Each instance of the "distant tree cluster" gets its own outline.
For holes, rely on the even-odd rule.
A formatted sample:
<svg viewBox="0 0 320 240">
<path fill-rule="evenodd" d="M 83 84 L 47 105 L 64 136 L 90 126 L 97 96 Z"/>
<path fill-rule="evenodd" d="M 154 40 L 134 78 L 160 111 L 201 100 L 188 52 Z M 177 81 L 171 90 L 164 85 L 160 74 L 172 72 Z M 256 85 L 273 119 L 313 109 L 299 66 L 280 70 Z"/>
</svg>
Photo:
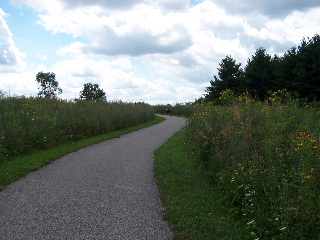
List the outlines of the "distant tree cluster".
<svg viewBox="0 0 320 240">
<path fill-rule="evenodd" d="M 38 94 L 39 97 L 48 98 L 57 98 L 57 95 L 61 94 L 63 90 L 59 87 L 59 83 L 56 79 L 56 77 L 55 73 L 46 72 L 39 72 L 36 76 L 36 81 L 38 84 L 38 89 L 40 90 Z M 82 91 L 80 91 L 79 99 L 74 99 L 77 100 L 106 100 L 106 95 L 104 91 L 100 87 L 98 84 L 86 83 L 83 87 Z M 3 93 L 0 89 L 0 98 L 2 97 Z"/>
<path fill-rule="evenodd" d="M 236 93 L 242 93 L 246 91 L 256 98 L 263 100 L 267 96 L 268 91 L 276 91 L 282 89 L 287 89 L 288 91 L 298 93 L 301 98 L 305 98 L 309 101 L 315 100 L 320 101 L 320 37 L 317 33 L 314 37 L 302 40 L 298 47 L 293 47 L 285 53 L 281 57 L 269 55 L 264 48 L 257 49 L 253 56 L 249 59 L 244 69 L 241 68 L 241 64 L 236 62 L 230 55 L 225 57 L 219 65 L 218 72 L 218 76 L 214 76 L 214 80 L 210 80 L 210 86 L 206 88 L 206 94 L 203 100 L 210 101 L 219 98 L 221 90 L 231 89 Z"/>
</svg>

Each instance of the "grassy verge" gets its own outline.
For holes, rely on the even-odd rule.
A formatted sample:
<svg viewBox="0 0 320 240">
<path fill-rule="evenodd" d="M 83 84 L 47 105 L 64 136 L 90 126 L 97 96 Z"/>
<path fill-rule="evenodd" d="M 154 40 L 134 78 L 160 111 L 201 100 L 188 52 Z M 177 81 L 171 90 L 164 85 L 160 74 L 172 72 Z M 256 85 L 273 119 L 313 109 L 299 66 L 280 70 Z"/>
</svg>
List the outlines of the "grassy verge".
<svg viewBox="0 0 320 240">
<path fill-rule="evenodd" d="M 176 240 L 191 240 L 217 239 L 222 240 L 237 239 L 241 240 L 248 239 L 245 228 L 231 219 L 228 215 L 229 210 L 225 206 L 222 199 L 223 192 L 209 183 L 207 174 L 197 166 L 195 160 L 190 157 L 185 140 L 185 129 L 175 135 L 156 152 L 155 165 L 155 175 L 159 188 L 162 201 L 166 209 L 165 214 L 165 218 L 171 225 L 174 231 Z"/>
<path fill-rule="evenodd" d="M 23 156 L 17 157 L 8 161 L 4 161 L 4 162 L 0 164 L 0 191 L 6 186 L 24 176 L 30 172 L 38 169 L 63 156 L 67 154 L 78 150 L 85 147 L 107 140 L 118 137 L 122 135 L 162 122 L 165 119 L 156 115 L 156 119 L 152 121 L 135 126 L 124 129 L 106 134 L 75 142 L 69 143 L 56 147 L 52 148 L 48 150 L 38 151 L 34 153 Z"/>
</svg>

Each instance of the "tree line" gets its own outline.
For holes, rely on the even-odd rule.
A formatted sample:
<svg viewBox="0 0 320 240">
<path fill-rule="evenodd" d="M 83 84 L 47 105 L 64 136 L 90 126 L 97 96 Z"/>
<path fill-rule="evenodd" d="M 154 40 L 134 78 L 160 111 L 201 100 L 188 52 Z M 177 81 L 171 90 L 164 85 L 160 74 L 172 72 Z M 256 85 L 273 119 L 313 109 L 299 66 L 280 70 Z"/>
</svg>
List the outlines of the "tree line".
<svg viewBox="0 0 320 240">
<path fill-rule="evenodd" d="M 210 80 L 210 86 L 206 88 L 206 93 L 203 98 L 199 99 L 201 101 L 213 101 L 219 98 L 220 92 L 227 89 L 231 89 L 234 93 L 239 94 L 246 92 L 260 100 L 264 100 L 268 95 L 268 91 L 275 91 L 285 89 L 309 101 L 320 101 L 320 36 L 317 34 L 311 38 L 303 39 L 298 47 L 294 46 L 286 52 L 280 57 L 276 55 L 272 56 L 267 53 L 265 49 L 261 47 L 257 49 L 252 57 L 247 62 L 245 67 L 241 69 L 241 63 L 238 63 L 229 55 L 224 58 L 219 65 L 218 72 L 218 76 L 214 75 L 214 80 Z"/>
<path fill-rule="evenodd" d="M 49 98 L 57 98 L 58 95 L 62 93 L 62 89 L 59 87 L 59 83 L 56 79 L 56 77 L 55 73 L 51 72 L 39 72 L 36 76 L 36 81 L 38 84 L 39 93 L 38 91 L 38 97 Z M 98 84 L 87 83 L 83 85 L 83 89 L 81 90 L 79 94 L 79 98 L 74 99 L 77 101 L 80 100 L 106 100 L 106 95 L 104 91 L 100 87 Z"/>
</svg>

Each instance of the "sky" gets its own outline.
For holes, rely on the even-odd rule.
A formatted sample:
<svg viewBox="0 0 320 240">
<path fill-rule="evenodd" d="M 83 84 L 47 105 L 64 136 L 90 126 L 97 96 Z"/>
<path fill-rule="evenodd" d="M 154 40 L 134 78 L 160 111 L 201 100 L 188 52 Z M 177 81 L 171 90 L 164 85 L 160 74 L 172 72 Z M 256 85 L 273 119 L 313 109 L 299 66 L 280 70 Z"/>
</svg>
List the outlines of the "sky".
<svg viewBox="0 0 320 240">
<path fill-rule="evenodd" d="M 320 32 L 320 0 L 314 0 L 190 0 L 27 0 L 0 0 L 0 90 L 10 95 L 36 96 L 39 90 L 35 78 L 38 72 L 54 72 L 63 92 L 59 97 L 70 100 L 78 97 L 85 83 L 99 84 L 106 93 L 107 100 L 133 102 L 143 101 L 150 104 L 170 104 L 192 102 L 202 96 L 213 78 L 222 59 L 229 55 L 244 67 L 257 48 L 263 47 L 271 55 L 281 55 L 294 46 L 298 46 L 303 38 L 312 37 Z"/>
</svg>

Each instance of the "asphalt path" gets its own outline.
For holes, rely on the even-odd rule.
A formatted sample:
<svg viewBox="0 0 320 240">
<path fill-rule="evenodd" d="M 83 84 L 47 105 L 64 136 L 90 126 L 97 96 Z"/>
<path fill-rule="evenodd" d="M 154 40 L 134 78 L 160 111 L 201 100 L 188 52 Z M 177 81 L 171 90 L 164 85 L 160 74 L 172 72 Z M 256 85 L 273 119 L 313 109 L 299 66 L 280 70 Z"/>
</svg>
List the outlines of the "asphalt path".
<svg viewBox="0 0 320 240">
<path fill-rule="evenodd" d="M 24 178 L 10 185 L 0 192 L 0 239 L 6 240 L 17 239 L 78 239 L 104 239 L 161 240 L 172 239 L 172 233 L 168 225 L 163 219 L 163 207 L 159 198 L 157 187 L 154 180 L 153 170 L 154 152 L 157 149 L 186 124 L 186 119 L 172 116 L 166 116 L 166 120 L 162 123 L 133 132 L 111 140 L 96 144 L 67 155 L 39 170 L 29 174 Z"/>
</svg>

